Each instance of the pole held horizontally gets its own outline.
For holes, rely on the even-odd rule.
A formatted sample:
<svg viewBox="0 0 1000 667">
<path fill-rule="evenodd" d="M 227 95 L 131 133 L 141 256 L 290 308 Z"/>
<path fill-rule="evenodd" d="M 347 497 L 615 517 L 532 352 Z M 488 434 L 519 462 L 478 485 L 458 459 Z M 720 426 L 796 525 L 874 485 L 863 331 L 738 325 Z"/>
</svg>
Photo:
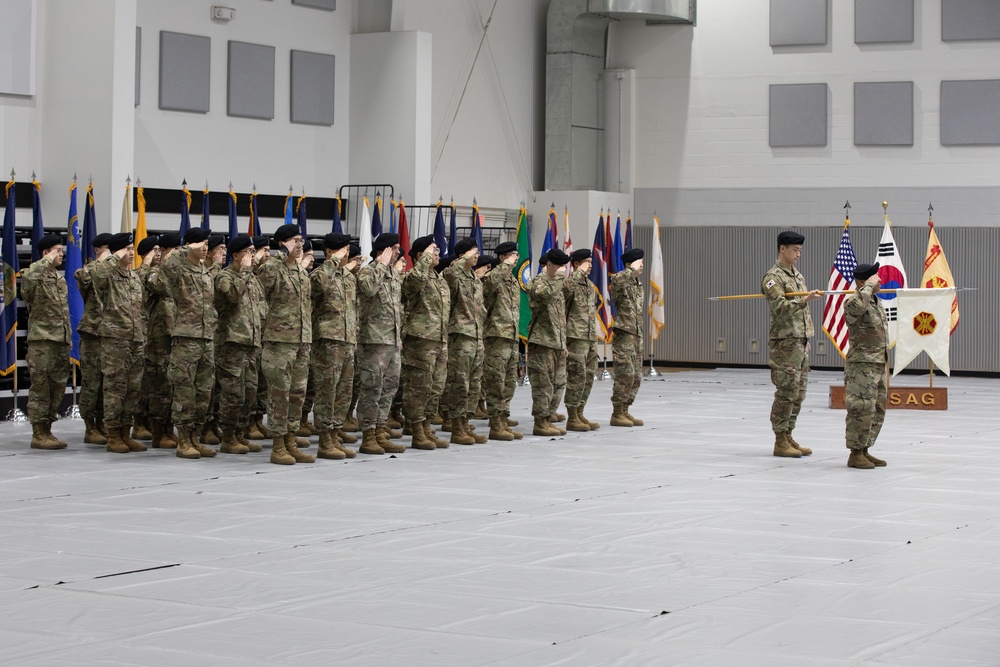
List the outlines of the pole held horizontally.
<svg viewBox="0 0 1000 667">
<path fill-rule="evenodd" d="M 715 301 L 765 298 L 765 294 L 756 293 L 754 294 L 732 295 L 707 297 L 708 300 Z M 827 295 L 855 294 L 857 290 L 819 290 L 820 294 Z M 787 292 L 783 295 L 790 298 L 807 296 L 811 292 Z M 928 290 L 938 290 L 947 288 L 908 288 L 907 291 Z M 976 290 L 979 288 L 971 287 L 955 288 L 958 291 L 963 291 Z M 896 293 L 898 289 L 883 289 L 879 293 Z"/>
</svg>

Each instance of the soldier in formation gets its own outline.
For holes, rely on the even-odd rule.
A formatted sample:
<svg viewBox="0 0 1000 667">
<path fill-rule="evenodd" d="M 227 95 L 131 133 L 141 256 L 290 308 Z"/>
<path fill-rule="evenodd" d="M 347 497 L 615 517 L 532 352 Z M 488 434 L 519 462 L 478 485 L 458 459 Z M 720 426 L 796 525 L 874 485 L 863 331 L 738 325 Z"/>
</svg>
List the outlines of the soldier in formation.
<svg viewBox="0 0 1000 667">
<path fill-rule="evenodd" d="M 612 414 L 610 424 L 614 426 L 642 426 L 644 422 L 630 414 L 629 409 L 635 399 L 641 382 L 642 360 L 642 317 L 643 289 L 640 279 L 642 271 L 644 253 L 642 249 L 634 248 L 622 254 L 624 269 L 614 275 L 610 287 L 610 294 L 616 308 L 612 346 L 615 372 L 612 394 Z"/>
</svg>

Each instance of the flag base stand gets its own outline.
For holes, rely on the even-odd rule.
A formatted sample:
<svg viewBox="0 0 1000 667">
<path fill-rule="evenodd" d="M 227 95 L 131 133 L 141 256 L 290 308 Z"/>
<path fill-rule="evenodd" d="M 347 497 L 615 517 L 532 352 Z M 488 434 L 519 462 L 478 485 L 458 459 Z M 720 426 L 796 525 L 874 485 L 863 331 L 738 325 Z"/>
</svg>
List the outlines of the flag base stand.
<svg viewBox="0 0 1000 667">
<path fill-rule="evenodd" d="M 25 413 L 17 407 L 14 407 L 8 414 L 6 421 L 10 422 L 19 423 L 27 423 L 28 419 Z"/>
<path fill-rule="evenodd" d="M 886 409 L 933 410 L 948 410 L 948 398 L 947 387 L 909 387 L 893 386 L 889 388 L 886 405 Z M 832 384 L 829 389 L 829 409 L 845 409 L 845 387 Z"/>
<path fill-rule="evenodd" d="M 79 406 L 74 404 L 67 409 L 63 415 L 63 419 L 82 419 L 81 414 L 79 408 Z"/>
</svg>

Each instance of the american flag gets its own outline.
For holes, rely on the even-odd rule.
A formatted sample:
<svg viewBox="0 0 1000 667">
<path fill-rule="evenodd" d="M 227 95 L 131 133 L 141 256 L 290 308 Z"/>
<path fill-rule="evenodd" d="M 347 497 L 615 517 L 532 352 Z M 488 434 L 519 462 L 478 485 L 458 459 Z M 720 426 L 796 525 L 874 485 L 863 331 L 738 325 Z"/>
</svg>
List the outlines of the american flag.
<svg viewBox="0 0 1000 667">
<path fill-rule="evenodd" d="M 849 350 L 848 329 L 844 314 L 844 303 L 848 295 L 842 294 L 835 294 L 825 296 L 823 319 L 823 330 L 838 349 L 843 357 Z M 827 291 L 852 289 L 854 280 L 854 272 L 858 263 L 851 243 L 848 229 L 850 221 L 846 219 L 841 241 L 831 271 Z"/>
</svg>

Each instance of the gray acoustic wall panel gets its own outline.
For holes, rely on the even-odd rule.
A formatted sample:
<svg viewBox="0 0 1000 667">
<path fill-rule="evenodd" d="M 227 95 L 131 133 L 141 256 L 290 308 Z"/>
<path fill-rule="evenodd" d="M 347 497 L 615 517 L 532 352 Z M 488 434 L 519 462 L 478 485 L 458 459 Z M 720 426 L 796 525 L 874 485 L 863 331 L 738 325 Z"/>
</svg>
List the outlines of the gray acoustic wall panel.
<svg viewBox="0 0 1000 667">
<path fill-rule="evenodd" d="M 291 50 L 290 116 L 292 122 L 328 126 L 334 124 L 335 56 L 331 55 L 304 51 Z"/>
<path fill-rule="evenodd" d="M 292 0 L 292 4 L 330 11 L 334 11 L 336 8 L 336 0 Z"/>
<path fill-rule="evenodd" d="M 140 95 L 141 51 L 141 28 L 136 26 L 135 66 L 135 77 L 134 106 L 138 107 L 140 103 Z"/>
<path fill-rule="evenodd" d="M 159 93 L 159 109 L 207 113 L 210 106 L 210 79 L 211 39 L 207 37 L 167 31 L 160 31 Z"/>
<path fill-rule="evenodd" d="M 228 41 L 227 115 L 231 116 L 272 120 L 274 116 L 275 61 L 275 47 L 235 41 Z"/>
<path fill-rule="evenodd" d="M 828 40 L 828 13 L 827 0 L 770 0 L 770 46 L 826 45 Z"/>
<path fill-rule="evenodd" d="M 908 43 L 914 41 L 914 0 L 855 0 L 855 43 L 888 43 L 903 42 Z"/>
<path fill-rule="evenodd" d="M 770 86 L 769 121 L 769 146 L 774 147 L 827 146 L 828 112 L 828 86 L 824 83 L 817 84 L 786 84 Z"/>
<path fill-rule="evenodd" d="M 993 40 L 1000 39 L 1000 0 L 942 0 L 942 41 L 980 40 Z"/>
<path fill-rule="evenodd" d="M 970 80 L 968 81 L 942 81 L 941 86 L 940 117 L 941 145 L 1000 145 L 1000 115 L 997 111 L 1000 107 L 1000 80 Z"/>
<path fill-rule="evenodd" d="M 893 145 L 912 146 L 914 142 L 914 129 L 913 82 L 866 82 L 854 84 L 854 144 L 860 146 L 873 145 L 882 146 Z"/>
</svg>

